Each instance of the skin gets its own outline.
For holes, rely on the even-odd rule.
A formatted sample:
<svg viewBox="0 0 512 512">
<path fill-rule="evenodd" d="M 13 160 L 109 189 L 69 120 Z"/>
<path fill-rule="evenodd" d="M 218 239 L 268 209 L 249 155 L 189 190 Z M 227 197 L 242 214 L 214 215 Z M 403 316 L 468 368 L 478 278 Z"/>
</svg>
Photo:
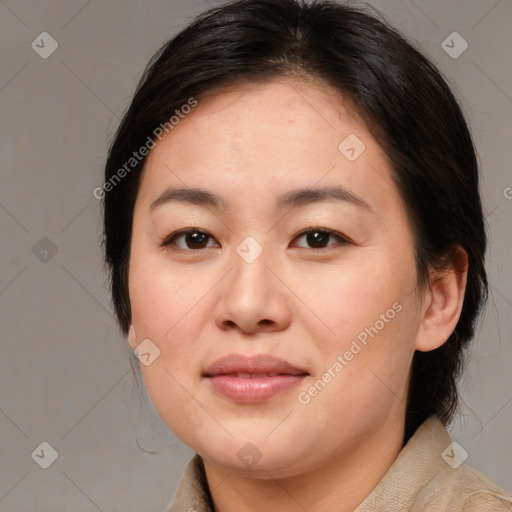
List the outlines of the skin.
<svg viewBox="0 0 512 512">
<path fill-rule="evenodd" d="M 446 341 L 459 318 L 466 281 L 465 254 L 459 250 L 459 265 L 432 279 L 432 286 L 419 290 L 414 256 L 413 229 L 393 179 L 389 160 L 346 100 L 324 85 L 281 79 L 262 84 L 241 84 L 209 94 L 151 151 L 144 169 L 134 212 L 129 281 L 133 323 L 128 338 L 133 349 L 147 337 L 160 349 L 160 356 L 149 366 L 140 365 L 150 398 L 169 428 L 203 458 L 208 482 L 217 511 L 353 511 L 364 499 L 388 470 L 402 448 L 406 401 L 411 362 L 415 350 L 433 350 Z M 270 354 L 286 360 L 309 373 L 300 386 L 259 404 L 237 404 L 214 392 L 202 375 L 206 366 L 222 356 L 230 354 Z M 365 328 L 371 326 L 397 302 L 402 308 L 306 406 L 296 396 L 316 383 Z M 277 209 L 276 198 L 289 190 L 341 186 L 364 200 L 369 208 L 338 200 L 317 202 L 292 209 Z M 169 187 L 199 187 L 221 196 L 227 208 L 168 201 L 151 211 L 152 203 Z M 210 234 L 205 248 L 190 248 L 184 235 L 162 248 L 161 242 L 183 228 L 200 229 Z M 311 248 L 311 239 L 299 233 L 319 226 L 351 239 L 347 244 L 333 236 L 319 248 Z M 349 134 L 355 134 L 367 147 L 355 161 L 349 161 L 337 148 Z M 248 235 L 252 236 L 264 250 L 250 265 L 235 250 Z M 257 464 L 248 468 L 236 455 L 250 441 L 262 455 Z"/>
</svg>

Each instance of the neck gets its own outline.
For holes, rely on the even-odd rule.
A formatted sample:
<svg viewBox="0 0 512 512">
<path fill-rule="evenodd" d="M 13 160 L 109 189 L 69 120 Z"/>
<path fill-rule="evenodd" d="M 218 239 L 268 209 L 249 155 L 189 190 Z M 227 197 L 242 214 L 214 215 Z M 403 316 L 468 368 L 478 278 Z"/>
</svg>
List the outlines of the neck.
<svg viewBox="0 0 512 512">
<path fill-rule="evenodd" d="M 353 512 L 362 501 L 368 496 L 396 459 L 402 447 L 404 423 L 400 422 L 382 426 L 354 448 L 347 449 L 340 453 L 335 453 L 324 465 L 309 472 L 283 478 L 274 478 L 268 471 L 268 478 L 255 478 L 222 469 L 211 462 L 203 459 L 208 484 L 213 500 L 216 512 L 268 512 L 276 510 L 283 512 L 303 512 L 308 509 L 317 512 Z"/>
</svg>

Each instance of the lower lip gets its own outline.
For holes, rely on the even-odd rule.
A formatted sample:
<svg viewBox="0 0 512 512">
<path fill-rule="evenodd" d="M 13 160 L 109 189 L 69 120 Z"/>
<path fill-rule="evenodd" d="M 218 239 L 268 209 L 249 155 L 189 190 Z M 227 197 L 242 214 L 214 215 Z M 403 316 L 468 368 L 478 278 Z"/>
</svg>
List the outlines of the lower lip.
<svg viewBox="0 0 512 512">
<path fill-rule="evenodd" d="M 267 400 L 298 385 L 307 375 L 281 375 L 269 377 L 251 378 L 238 378 L 234 376 L 223 375 L 213 376 L 208 378 L 214 390 L 224 396 L 236 402 L 243 403 L 255 403 Z"/>
</svg>

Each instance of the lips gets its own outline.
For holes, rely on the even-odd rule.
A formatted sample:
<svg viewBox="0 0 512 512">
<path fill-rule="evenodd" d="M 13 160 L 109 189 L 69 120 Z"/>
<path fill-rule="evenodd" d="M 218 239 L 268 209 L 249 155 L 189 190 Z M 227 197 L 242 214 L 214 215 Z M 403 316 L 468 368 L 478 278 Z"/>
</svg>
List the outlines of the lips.
<svg viewBox="0 0 512 512">
<path fill-rule="evenodd" d="M 218 359 L 205 370 L 203 377 L 208 380 L 214 391 L 238 403 L 255 403 L 267 400 L 298 385 L 308 374 L 305 370 L 301 369 L 282 359 L 267 355 L 246 356 L 239 354 L 231 354 Z"/>
</svg>

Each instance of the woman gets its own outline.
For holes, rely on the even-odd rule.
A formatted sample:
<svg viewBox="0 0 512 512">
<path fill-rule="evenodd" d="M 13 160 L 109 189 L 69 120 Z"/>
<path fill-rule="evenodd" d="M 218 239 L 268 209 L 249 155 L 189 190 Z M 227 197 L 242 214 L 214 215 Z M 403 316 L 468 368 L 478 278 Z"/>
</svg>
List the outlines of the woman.
<svg viewBox="0 0 512 512">
<path fill-rule="evenodd" d="M 150 62 L 111 146 L 103 188 L 106 259 L 111 271 L 113 299 L 120 325 L 140 362 L 144 382 L 154 406 L 170 429 L 197 453 L 186 469 L 170 511 L 336 510 L 341 511 L 503 511 L 512 509 L 512 499 L 483 475 L 464 464 L 464 448 L 452 443 L 445 428 L 457 409 L 456 379 L 460 372 L 463 349 L 473 337 L 475 320 L 486 297 L 485 235 L 474 146 L 460 107 L 439 72 L 395 31 L 374 16 L 333 2 L 249 0 L 232 3 L 205 13 L 163 47 Z"/>
</svg>

